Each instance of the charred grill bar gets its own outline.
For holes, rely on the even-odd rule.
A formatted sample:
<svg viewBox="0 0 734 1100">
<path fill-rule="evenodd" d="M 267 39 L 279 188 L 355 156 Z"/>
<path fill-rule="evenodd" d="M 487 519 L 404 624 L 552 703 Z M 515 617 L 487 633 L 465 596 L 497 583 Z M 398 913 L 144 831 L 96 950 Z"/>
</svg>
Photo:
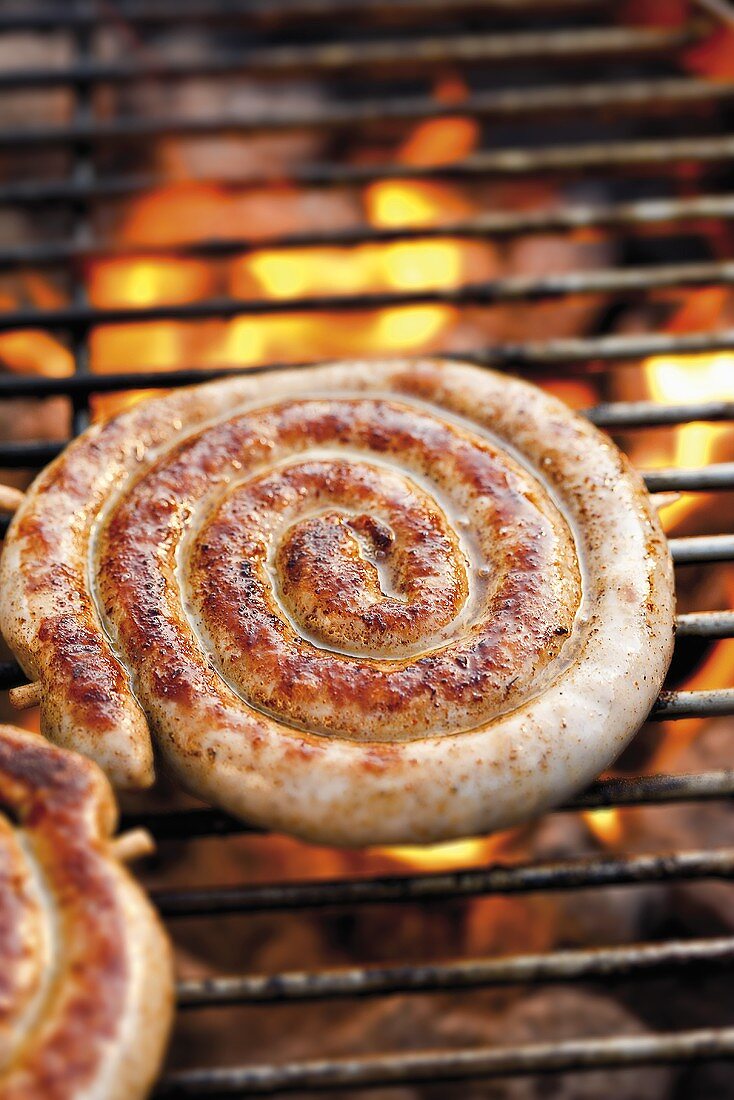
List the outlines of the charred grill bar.
<svg viewBox="0 0 734 1100">
<path fill-rule="evenodd" d="M 95 327 L 126 321 L 205 319 L 291 311 L 367 310 L 411 303 L 470 305 L 734 284 L 732 262 L 703 262 L 620 268 L 541 278 L 504 278 L 450 290 L 300 297 L 281 301 L 215 300 L 173 306 L 101 309 L 87 301 L 82 264 L 106 257 L 179 256 L 213 261 L 253 250 L 367 244 L 443 238 L 509 238 L 546 232 L 621 231 L 734 219 L 734 199 L 706 188 L 702 194 L 620 203 L 578 204 L 541 212 L 497 211 L 431 227 L 322 229 L 255 239 L 230 237 L 159 247 L 108 245 L 89 229 L 93 204 L 140 194 L 166 181 L 150 174 L 97 174 L 97 151 L 161 138 L 382 126 L 461 114 L 501 122 L 534 115 L 660 113 L 722 107 L 734 101 L 734 84 L 677 76 L 471 93 L 458 104 L 383 95 L 345 103 L 223 117 L 100 119 L 93 110 L 94 89 L 149 78 L 165 81 L 238 74 L 261 78 L 382 72 L 398 66 L 430 71 L 443 65 L 514 64 L 541 58 L 567 68 L 594 61 L 671 57 L 706 36 L 712 24 L 702 4 L 684 28 L 622 28 L 607 24 L 543 33 L 501 31 L 448 37 L 432 33 L 431 22 L 457 13 L 512 18 L 560 13 L 607 21 L 612 7 L 601 0 L 380 0 L 244 0 L 143 4 L 119 2 L 0 12 L 0 31 L 70 32 L 76 45 L 76 59 L 59 69 L 30 66 L 0 74 L 0 91 L 60 88 L 74 92 L 76 109 L 67 124 L 0 128 L 0 151 L 71 148 L 75 164 L 67 177 L 8 180 L 0 183 L 0 204 L 33 208 L 53 203 L 68 205 L 73 227 L 71 238 L 0 247 L 0 270 L 68 268 L 74 287 L 69 306 L 40 309 L 6 309 L 0 316 L 0 332 L 47 327 L 68 336 L 77 368 L 72 378 L 1 376 L 0 399 L 67 395 L 73 403 L 75 433 L 86 425 L 90 395 L 161 386 L 162 374 L 151 370 L 97 376 L 91 373 L 88 336 Z M 637 1037 L 616 1037 L 514 1047 L 309 1061 L 283 1066 L 216 1067 L 170 1074 L 159 1085 L 159 1098 L 237 1096 L 539 1073 L 734 1057 L 734 1028 Z M 302 1001 L 672 973 L 692 967 L 733 965 L 733 936 L 423 965 L 250 975 L 179 983 L 181 1008 Z M 155 899 L 167 918 L 430 900 L 709 878 L 734 879 L 734 850 L 726 849 L 484 867 L 449 873 L 156 892 Z M 288 179 L 312 187 L 347 188 L 382 180 L 477 180 L 661 170 L 687 164 L 711 170 L 734 161 L 734 138 L 725 133 L 697 135 L 693 127 L 688 135 L 485 150 L 445 166 L 317 163 L 296 167 Z M 93 35 L 107 23 L 168 27 L 170 22 L 278 29 L 294 20 L 318 25 L 346 13 L 366 21 L 398 14 L 408 35 L 394 40 L 382 26 L 379 41 L 254 47 L 245 54 L 196 60 L 101 60 L 94 56 Z M 560 364 L 610 363 L 655 355 L 731 350 L 734 330 L 709 333 L 657 333 L 499 344 L 465 358 L 540 373 Z M 732 798 L 734 770 L 597 781 L 563 811 Z M 666 407 L 650 401 L 600 405 L 587 415 L 611 431 L 734 420 L 734 402 L 709 402 Z M 221 837 L 250 830 L 217 811 L 205 809 L 138 815 L 128 823 L 150 826 L 160 841 L 184 837 Z M 659 470 L 646 475 L 650 491 L 714 491 L 734 488 L 734 463 L 720 463 L 704 469 Z M 734 690 L 663 693 L 651 717 L 666 719 L 734 713 Z M 675 564 L 734 561 L 734 535 L 671 539 Z M 36 468 L 57 454 L 62 444 L 42 440 L 0 445 L 0 466 Z M 679 636 L 734 637 L 734 611 L 681 614 Z M 165 375 L 165 386 L 186 385 L 229 372 L 181 368 Z M 279 181 L 266 173 L 210 180 L 230 188 Z M 23 680 L 17 665 L 0 665 L 3 688 Z"/>
</svg>

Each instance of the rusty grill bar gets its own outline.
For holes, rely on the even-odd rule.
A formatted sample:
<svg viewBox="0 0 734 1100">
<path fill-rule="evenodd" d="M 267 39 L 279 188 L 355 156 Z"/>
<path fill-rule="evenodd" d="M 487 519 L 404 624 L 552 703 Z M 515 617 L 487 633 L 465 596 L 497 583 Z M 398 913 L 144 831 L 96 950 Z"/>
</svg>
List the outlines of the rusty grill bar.
<svg viewBox="0 0 734 1100">
<path fill-rule="evenodd" d="M 215 260 L 263 248 L 344 247 L 409 240 L 510 238 L 548 232 L 621 231 L 734 219 L 734 198 L 717 192 L 704 173 L 734 161 L 734 139 L 726 133 L 486 149 L 446 165 L 312 163 L 288 171 L 289 182 L 317 188 L 351 188 L 386 179 L 458 181 L 667 172 L 683 164 L 697 167 L 705 193 L 621 203 L 567 205 L 541 212 L 497 211 L 431 227 L 326 229 L 251 239 L 233 236 L 161 248 L 110 244 L 90 232 L 93 204 L 125 198 L 177 180 L 148 174 L 99 174 L 96 153 L 165 136 L 188 138 L 233 133 L 385 127 L 456 115 L 507 122 L 541 115 L 615 118 L 633 112 L 726 110 L 734 99 L 734 83 L 665 76 L 470 93 L 459 103 L 442 104 L 424 97 L 388 95 L 314 107 L 201 118 L 99 118 L 93 107 L 97 86 L 235 76 L 266 78 L 363 76 L 398 67 L 425 72 L 446 66 L 507 65 L 542 59 L 573 69 L 588 63 L 666 58 L 703 38 L 712 25 L 701 2 L 687 27 L 661 30 L 600 25 L 538 33 L 513 31 L 439 36 L 424 24 L 460 13 L 514 19 L 559 13 L 593 20 L 610 14 L 607 0 L 364 0 L 281 0 L 277 12 L 271 0 L 193 0 L 173 7 L 157 1 L 81 5 L 0 12 L 0 31 L 72 32 L 77 54 L 66 66 L 0 72 L 0 91 L 71 89 L 76 109 L 66 124 L 0 129 L 0 151 L 72 148 L 75 163 L 68 177 L 1 181 L 0 204 L 32 208 L 68 204 L 75 224 L 71 238 L 0 248 L 0 270 L 68 268 L 74 280 L 69 306 L 0 312 L 0 332 L 47 328 L 69 336 L 77 369 L 72 378 L 0 377 L 0 398 L 64 395 L 73 401 L 75 434 L 87 423 L 90 395 L 162 386 L 160 371 L 92 375 L 88 339 L 95 328 L 123 321 L 190 320 L 288 312 L 361 310 L 420 303 L 481 306 L 582 295 L 651 294 L 663 290 L 734 285 L 734 263 L 719 261 L 617 268 L 541 278 L 503 278 L 450 290 L 309 296 L 282 301 L 216 300 L 171 307 L 100 309 L 86 299 L 84 263 L 105 257 L 192 257 Z M 166 1075 L 155 1093 L 160 1098 L 241 1096 L 654 1064 L 734 1057 L 734 1028 L 499 1048 L 443 1051 L 186 1071 Z M 226 1005 L 280 1003 L 665 974 L 734 964 L 734 937 L 715 937 L 411 966 L 354 967 L 180 982 L 178 1006 L 190 1010 Z M 154 899 L 167 918 L 447 900 L 485 895 L 734 878 L 734 848 L 479 867 L 461 872 L 157 891 Z M 101 60 L 94 56 L 93 35 L 103 25 L 118 23 L 163 28 L 175 23 L 281 29 L 290 22 L 319 23 L 346 14 L 367 19 L 398 14 L 409 34 L 372 41 L 254 47 L 238 54 L 199 59 Z M 716 332 L 601 336 L 495 345 L 461 358 L 542 373 L 560 364 L 596 364 L 733 349 L 734 329 Z M 734 769 L 599 780 L 559 812 L 734 798 Z M 612 431 L 734 420 L 734 401 L 665 406 L 649 402 L 616 402 L 587 410 L 591 421 Z M 256 832 L 214 809 L 128 815 L 126 824 L 149 826 L 160 841 Z M 734 714 L 734 689 L 663 692 L 650 718 L 660 720 Z M 734 462 L 698 469 L 649 470 L 645 478 L 651 492 L 734 490 Z M 734 534 L 671 539 L 675 565 L 734 560 Z M 734 638 L 734 611 L 680 614 L 679 637 Z M 0 466 L 36 468 L 55 456 L 64 444 L 40 440 L 0 445 Z M 233 372 L 183 367 L 165 375 L 165 387 L 185 385 Z M 277 175 L 252 173 L 208 180 L 226 189 L 282 182 Z M 23 682 L 17 665 L 0 664 L 0 687 Z"/>
</svg>

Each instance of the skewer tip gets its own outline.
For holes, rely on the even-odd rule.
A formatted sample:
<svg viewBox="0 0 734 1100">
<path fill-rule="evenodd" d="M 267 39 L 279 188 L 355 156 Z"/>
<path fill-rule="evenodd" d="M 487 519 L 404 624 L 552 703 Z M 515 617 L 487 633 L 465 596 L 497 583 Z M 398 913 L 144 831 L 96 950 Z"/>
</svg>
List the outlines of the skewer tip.
<svg viewBox="0 0 734 1100">
<path fill-rule="evenodd" d="M 0 512 L 13 513 L 17 511 L 24 499 L 24 493 L 16 488 L 10 486 L 0 485 Z"/>
<path fill-rule="evenodd" d="M 33 682 L 28 684 L 23 685 L 10 689 L 9 694 L 9 701 L 14 708 L 20 710 L 27 709 L 39 705 L 41 698 L 41 682 Z"/>
<path fill-rule="evenodd" d="M 122 862 L 130 862 L 152 854 L 155 850 L 155 843 L 150 833 L 142 828 L 136 828 L 122 834 L 110 841 L 109 850 L 114 857 Z"/>
<path fill-rule="evenodd" d="M 673 491 L 668 492 L 651 493 L 651 500 L 654 507 L 658 513 L 665 508 L 674 504 L 681 499 L 681 493 Z"/>
</svg>

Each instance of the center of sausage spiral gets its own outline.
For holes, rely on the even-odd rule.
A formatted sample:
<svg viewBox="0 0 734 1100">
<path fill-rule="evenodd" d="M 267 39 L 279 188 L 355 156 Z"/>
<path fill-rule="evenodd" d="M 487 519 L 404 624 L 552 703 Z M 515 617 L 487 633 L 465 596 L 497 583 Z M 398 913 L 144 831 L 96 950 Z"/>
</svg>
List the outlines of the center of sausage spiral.
<svg viewBox="0 0 734 1100">
<path fill-rule="evenodd" d="M 341 457 L 337 451 L 330 459 L 301 462 L 271 471 L 238 487 L 224 504 L 217 521 L 245 534 L 237 550 L 259 581 L 252 591 L 262 614 L 275 612 L 274 596 L 297 630 L 319 646 L 356 656 L 397 658 L 439 643 L 464 606 L 469 590 L 466 559 L 458 539 L 441 507 L 412 480 L 400 472 Z M 211 563 L 198 542 L 194 565 L 198 583 L 205 584 Z M 208 529 L 204 541 L 212 542 Z"/>
<path fill-rule="evenodd" d="M 214 423 L 166 453 L 115 499 L 97 541 L 98 600 L 142 698 L 200 691 L 213 674 L 242 702 L 299 729 L 356 740 L 403 740 L 470 729 L 512 709 L 544 687 L 568 662 L 574 622 L 581 598 L 581 580 L 573 536 L 543 482 L 481 432 L 418 402 L 347 397 L 291 400 Z"/>
</svg>

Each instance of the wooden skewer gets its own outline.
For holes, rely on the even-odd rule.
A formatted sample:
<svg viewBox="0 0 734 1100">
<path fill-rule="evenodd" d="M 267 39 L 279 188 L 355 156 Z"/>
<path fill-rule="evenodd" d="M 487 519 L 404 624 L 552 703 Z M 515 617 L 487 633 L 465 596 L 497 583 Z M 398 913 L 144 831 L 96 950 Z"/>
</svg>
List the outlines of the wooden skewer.
<svg viewBox="0 0 734 1100">
<path fill-rule="evenodd" d="M 110 841 L 109 848 L 112 855 L 122 862 L 130 862 L 151 854 L 155 851 L 155 843 L 150 833 L 142 828 L 136 828 L 122 834 Z"/>
<path fill-rule="evenodd" d="M 14 708 L 21 710 L 30 708 L 39 705 L 41 698 L 41 693 L 42 689 L 40 681 L 23 685 L 10 689 L 9 694 L 9 701 Z"/>
<path fill-rule="evenodd" d="M 4 485 L 0 485 L 0 511 L 4 512 L 13 513 L 19 508 L 24 498 L 24 493 L 16 488 Z"/>
<path fill-rule="evenodd" d="M 668 492 L 662 492 L 651 494 L 651 500 L 655 509 L 659 512 L 663 509 L 672 505 L 681 499 L 681 493 L 673 491 Z"/>
</svg>

